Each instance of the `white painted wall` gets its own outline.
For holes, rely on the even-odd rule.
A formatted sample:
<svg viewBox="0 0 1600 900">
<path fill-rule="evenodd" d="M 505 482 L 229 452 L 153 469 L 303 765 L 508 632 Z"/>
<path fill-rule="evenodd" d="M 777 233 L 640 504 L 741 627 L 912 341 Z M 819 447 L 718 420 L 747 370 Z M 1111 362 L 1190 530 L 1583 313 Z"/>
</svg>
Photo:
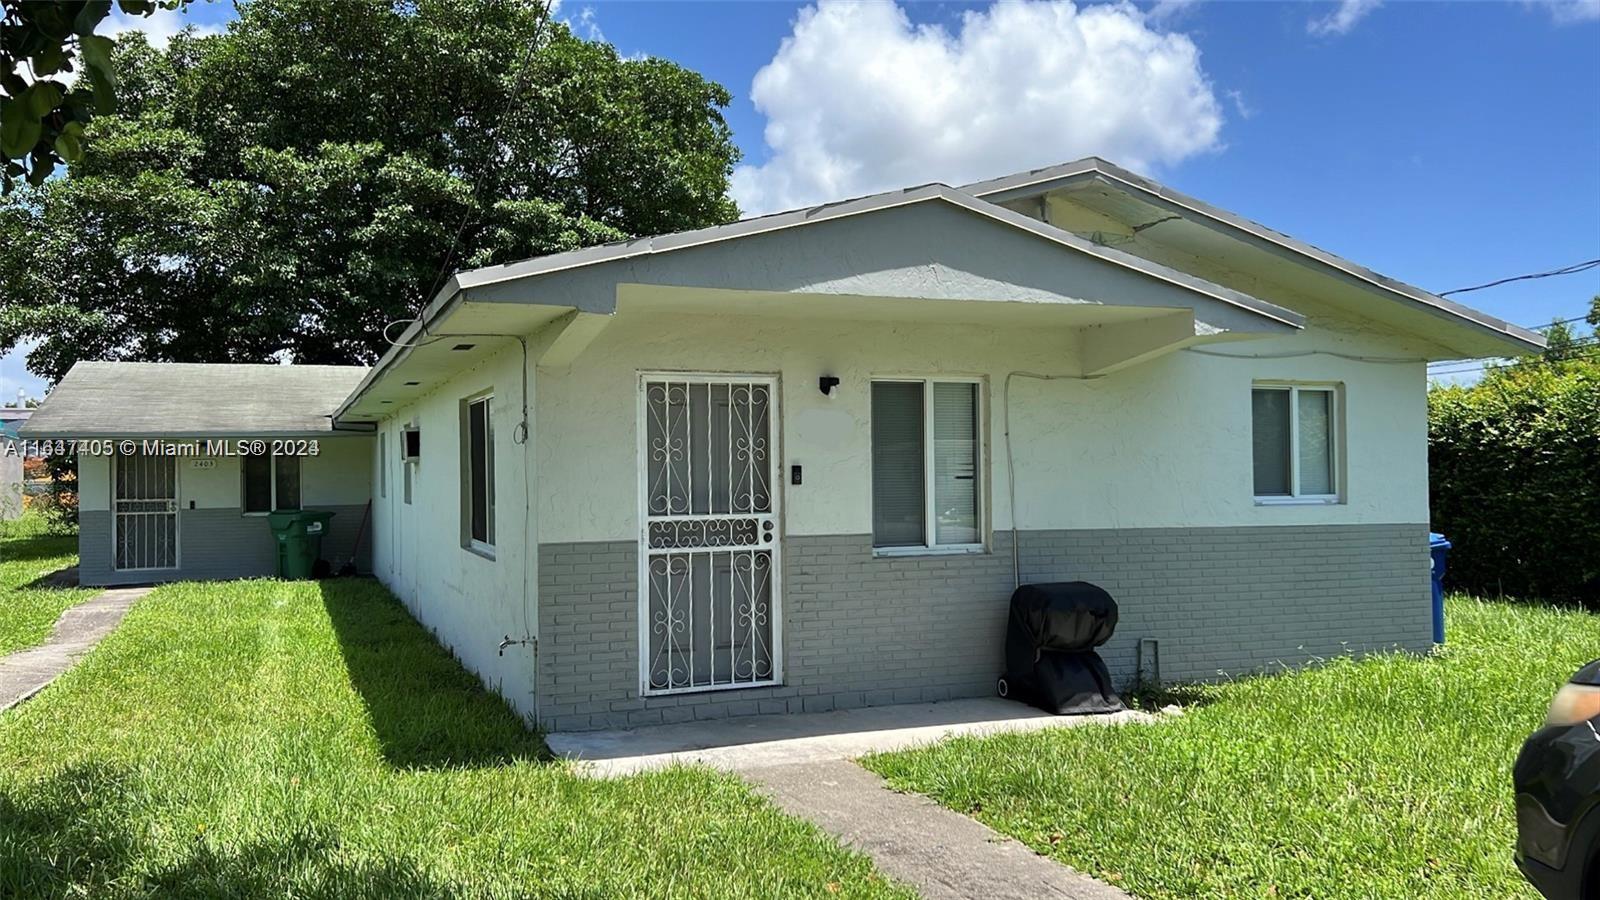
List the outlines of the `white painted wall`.
<svg viewBox="0 0 1600 900">
<path fill-rule="evenodd" d="M 398 407 L 379 426 L 389 436 L 371 447 L 374 464 L 384 466 L 387 484 L 373 472 L 374 573 L 473 671 L 526 715 L 534 714 L 534 651 L 516 644 L 500 655 L 496 646 L 506 634 L 518 640 L 538 627 L 534 595 L 538 570 L 532 508 L 523 502 L 531 474 L 531 455 L 515 441 L 515 428 L 520 418 L 522 373 L 520 349 L 512 340 L 504 350 L 440 385 L 422 385 L 417 401 Z M 490 412 L 495 433 L 496 559 L 487 559 L 461 546 L 460 401 L 493 390 Z M 401 463 L 400 431 L 412 421 L 420 427 L 422 452 L 416 464 Z M 412 501 L 405 503 L 405 468 L 412 467 Z M 380 445 L 387 452 L 378 460 Z"/>
<path fill-rule="evenodd" d="M 1311 524 L 1419 523 L 1427 521 L 1425 364 L 1376 364 L 1320 355 L 1288 359 L 1226 360 L 1181 352 L 1092 381 L 1014 381 L 1011 396 L 1020 527 L 1029 529 Z M 959 374 L 987 379 L 989 490 L 992 527 L 1011 528 L 1002 432 L 1005 376 L 1011 371 L 1070 372 L 1076 369 L 1070 335 L 1051 331 L 725 316 L 692 318 L 626 309 L 566 372 L 541 372 L 536 430 L 540 542 L 624 540 L 637 536 L 636 458 L 636 373 L 642 369 L 776 373 L 782 377 L 783 466 L 804 465 L 804 485 L 784 488 L 788 534 L 860 534 L 870 532 L 870 379 L 876 375 Z M 1345 389 L 1347 502 L 1327 507 L 1261 507 L 1251 497 L 1251 379 L 1333 381 Z M 1337 331 L 1312 327 L 1307 333 L 1213 347 L 1218 352 L 1270 355 L 1328 348 L 1352 355 L 1403 357 L 1414 350 L 1351 326 Z M 836 398 L 821 396 L 815 380 L 825 373 L 844 379 Z"/>
</svg>

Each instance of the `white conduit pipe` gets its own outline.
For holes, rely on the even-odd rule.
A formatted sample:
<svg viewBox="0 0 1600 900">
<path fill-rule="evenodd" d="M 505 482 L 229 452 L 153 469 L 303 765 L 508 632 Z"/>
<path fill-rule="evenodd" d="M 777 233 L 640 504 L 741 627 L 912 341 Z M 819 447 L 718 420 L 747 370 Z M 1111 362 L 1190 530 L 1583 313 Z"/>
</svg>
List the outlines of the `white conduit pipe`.
<svg viewBox="0 0 1600 900">
<path fill-rule="evenodd" d="M 1104 375 L 1091 375 L 1045 374 L 1022 371 L 1012 371 L 1005 376 L 1002 393 L 1004 433 L 1005 442 L 1009 514 L 1011 522 L 1014 587 L 1021 587 L 1019 546 L 1020 538 L 1016 503 L 1014 458 L 1011 426 L 1011 385 L 1014 378 L 1029 378 L 1042 381 L 1069 380 L 1096 380 Z"/>
</svg>

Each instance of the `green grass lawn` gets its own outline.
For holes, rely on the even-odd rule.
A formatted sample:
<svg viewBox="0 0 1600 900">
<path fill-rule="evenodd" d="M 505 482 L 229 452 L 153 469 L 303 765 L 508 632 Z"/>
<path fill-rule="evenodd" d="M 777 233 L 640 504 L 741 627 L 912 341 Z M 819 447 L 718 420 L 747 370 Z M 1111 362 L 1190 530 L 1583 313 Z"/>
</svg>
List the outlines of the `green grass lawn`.
<svg viewBox="0 0 1600 900">
<path fill-rule="evenodd" d="M 733 778 L 685 768 L 610 782 L 580 779 L 546 758 L 543 745 L 498 698 L 480 688 L 379 585 L 365 580 L 295 583 L 264 581 L 164 586 L 139 602 L 118 631 L 40 696 L 0 717 L 0 896 L 593 897 L 908 896 L 808 824 L 785 817 Z"/>
<path fill-rule="evenodd" d="M 0 523 L 0 656 L 38 644 L 45 639 L 62 611 L 95 594 L 92 590 L 30 586 L 36 579 L 77 563 L 76 535 L 54 535 L 47 530 L 42 516 L 28 515 L 18 520 Z"/>
<path fill-rule="evenodd" d="M 1448 604 L 1448 649 L 1435 656 L 1388 655 L 1357 662 L 1345 658 L 1302 672 L 1197 688 L 1194 705 L 1183 716 L 1158 722 L 954 740 L 923 749 L 871 757 L 866 762 L 898 788 L 927 794 L 1061 861 L 1146 897 L 1493 898 L 1538 896 L 1521 880 L 1510 858 L 1515 834 L 1509 770 L 1523 739 L 1539 726 L 1553 691 L 1586 661 L 1600 656 L 1600 615 L 1455 598 Z"/>
</svg>

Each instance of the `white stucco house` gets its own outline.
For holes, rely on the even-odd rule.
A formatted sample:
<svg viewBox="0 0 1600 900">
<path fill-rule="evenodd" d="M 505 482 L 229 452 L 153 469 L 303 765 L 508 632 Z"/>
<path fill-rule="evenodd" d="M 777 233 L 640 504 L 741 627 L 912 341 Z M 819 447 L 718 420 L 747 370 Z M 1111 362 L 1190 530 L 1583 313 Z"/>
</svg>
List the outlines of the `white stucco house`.
<svg viewBox="0 0 1600 900">
<path fill-rule="evenodd" d="M 822 709 L 989 694 L 999 671 L 1008 594 L 1019 581 L 1093 580 L 1119 601 L 1122 621 L 1103 654 L 1115 675 L 1131 676 L 1138 645 L 1159 653 L 1165 679 L 1209 678 L 1350 651 L 1426 647 L 1430 639 L 1425 364 L 1431 360 L 1521 354 L 1543 346 L 1540 336 L 1373 272 L 1094 158 L 957 188 L 934 184 L 680 234 L 656 236 L 457 274 L 371 370 L 233 366 L 228 387 L 184 395 L 182 367 L 84 364 L 67 376 L 34 417 L 29 436 L 124 437 L 182 424 L 189 434 L 317 439 L 335 451 L 289 463 L 293 503 L 336 507 L 347 530 L 370 502 L 370 569 L 483 680 L 546 728 L 589 729 L 749 713 Z M 81 457 L 84 580 L 98 582 L 259 573 L 232 562 L 266 530 L 252 512 L 282 505 L 280 462 L 125 457 Z M 119 547 L 150 500 L 119 471 L 152 477 L 173 552 L 136 558 Z M 110 421 L 105 406 L 134 400 L 152 421 Z"/>
</svg>

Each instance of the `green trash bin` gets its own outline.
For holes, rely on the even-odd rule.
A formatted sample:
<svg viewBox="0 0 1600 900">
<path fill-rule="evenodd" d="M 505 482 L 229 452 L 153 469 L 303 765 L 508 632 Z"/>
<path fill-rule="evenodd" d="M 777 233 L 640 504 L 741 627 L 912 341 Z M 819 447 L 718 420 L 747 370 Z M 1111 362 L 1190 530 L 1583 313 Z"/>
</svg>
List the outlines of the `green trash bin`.
<svg viewBox="0 0 1600 900">
<path fill-rule="evenodd" d="M 321 542 L 328 529 L 328 523 L 335 514 L 329 511 L 303 510 L 290 512 L 277 512 L 269 514 L 268 521 L 277 543 L 278 575 L 283 578 L 301 581 L 312 577 L 315 564 L 321 554 Z"/>
</svg>

